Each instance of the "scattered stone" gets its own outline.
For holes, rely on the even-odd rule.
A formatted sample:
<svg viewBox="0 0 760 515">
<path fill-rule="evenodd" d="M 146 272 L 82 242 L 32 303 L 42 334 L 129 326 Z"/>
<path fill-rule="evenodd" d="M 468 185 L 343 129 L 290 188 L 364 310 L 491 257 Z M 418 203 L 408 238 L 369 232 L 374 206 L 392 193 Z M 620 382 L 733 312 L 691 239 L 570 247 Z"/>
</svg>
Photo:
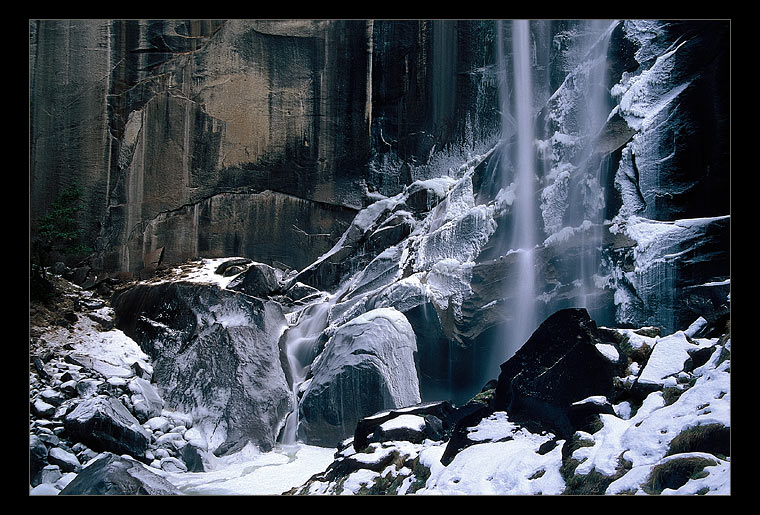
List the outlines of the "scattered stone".
<svg viewBox="0 0 760 515">
<path fill-rule="evenodd" d="M 37 435 L 40 440 L 46 444 L 50 446 L 55 446 L 59 445 L 60 441 L 59 437 L 47 428 L 37 428 Z"/>
<path fill-rule="evenodd" d="M 38 357 L 33 357 L 33 365 L 39 376 L 43 381 L 48 381 L 52 378 L 45 368 L 43 361 Z"/>
<path fill-rule="evenodd" d="M 56 408 L 52 405 L 39 398 L 34 401 L 32 405 L 33 413 L 40 417 L 51 417 L 55 414 Z"/>
<path fill-rule="evenodd" d="M 171 433 L 171 432 L 163 435 L 158 438 L 155 443 L 156 447 L 161 448 L 165 448 L 173 450 L 178 451 L 187 444 L 187 442 L 180 433 Z"/>
<path fill-rule="evenodd" d="M 98 387 L 102 382 L 92 379 L 84 379 L 76 383 L 76 391 L 78 396 L 82 398 L 86 398 L 91 397 L 97 394 Z"/>
<path fill-rule="evenodd" d="M 59 406 L 65 399 L 64 395 L 59 391 L 49 388 L 44 390 L 39 393 L 39 397 L 45 402 L 54 406 Z"/>
<path fill-rule="evenodd" d="M 63 472 L 78 472 L 81 467 L 81 464 L 75 455 L 59 447 L 49 449 L 48 460 L 50 464 L 59 466 Z"/>
<path fill-rule="evenodd" d="M 160 468 L 165 471 L 173 473 L 182 472 L 187 472 L 188 468 L 182 461 L 176 458 L 172 457 L 166 457 L 160 460 Z"/>
<path fill-rule="evenodd" d="M 83 401 L 63 420 L 68 434 L 75 440 L 83 443 L 95 450 L 116 452 L 120 454 L 128 454 L 132 456 L 142 456 L 147 449 L 150 441 L 150 436 L 123 404 L 114 398 L 95 397 Z"/>
<path fill-rule="evenodd" d="M 39 476 L 39 483 L 42 484 L 43 483 L 52 484 L 59 480 L 63 476 L 59 465 L 46 465 L 46 466 L 41 469 Z"/>
<path fill-rule="evenodd" d="M 152 472 L 138 461 L 108 452 L 86 467 L 61 491 L 59 495 L 181 495 L 181 492 L 164 478 Z"/>
<path fill-rule="evenodd" d="M 162 416 L 157 416 L 149 419 L 144 423 L 150 430 L 154 431 L 159 431 L 163 433 L 167 432 L 170 427 L 170 423 L 168 419 Z"/>
<path fill-rule="evenodd" d="M 77 380 L 71 379 L 62 383 L 59 387 L 60 392 L 70 397 L 77 395 Z"/>
<path fill-rule="evenodd" d="M 36 479 L 41 470 L 47 465 L 48 450 L 42 439 L 41 439 L 36 435 L 30 435 L 29 442 L 29 448 L 30 468 L 29 472 L 31 484 L 35 485 L 39 483 Z"/>
</svg>

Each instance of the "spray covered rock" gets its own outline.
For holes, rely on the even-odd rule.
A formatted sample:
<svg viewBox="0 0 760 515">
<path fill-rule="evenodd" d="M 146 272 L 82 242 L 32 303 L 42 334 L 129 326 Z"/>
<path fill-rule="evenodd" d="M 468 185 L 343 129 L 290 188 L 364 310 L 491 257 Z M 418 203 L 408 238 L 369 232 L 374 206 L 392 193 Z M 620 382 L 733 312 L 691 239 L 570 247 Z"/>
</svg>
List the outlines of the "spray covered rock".
<svg viewBox="0 0 760 515">
<path fill-rule="evenodd" d="M 380 410 L 414 405 L 420 402 L 418 379 L 413 355 L 417 348 L 413 329 L 402 313 L 392 308 L 380 308 L 364 314 L 338 328 L 313 366 L 313 376 L 303 396 L 300 406 L 301 424 L 299 433 L 310 443 L 331 446 L 353 434 L 359 420 Z"/>
</svg>

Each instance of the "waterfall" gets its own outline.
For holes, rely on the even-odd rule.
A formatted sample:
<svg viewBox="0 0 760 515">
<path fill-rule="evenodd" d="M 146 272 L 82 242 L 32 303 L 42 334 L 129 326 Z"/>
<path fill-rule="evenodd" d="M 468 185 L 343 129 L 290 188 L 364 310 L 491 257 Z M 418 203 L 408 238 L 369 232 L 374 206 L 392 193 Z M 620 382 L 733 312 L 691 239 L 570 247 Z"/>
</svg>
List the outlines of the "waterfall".
<svg viewBox="0 0 760 515">
<path fill-rule="evenodd" d="M 598 289 L 594 284 L 601 265 L 601 246 L 603 237 L 606 201 L 605 191 L 607 159 L 600 156 L 596 150 L 596 139 L 610 112 L 610 96 L 607 84 L 607 54 L 611 30 L 614 25 L 610 20 L 587 20 L 583 28 L 589 35 L 584 53 L 584 61 L 581 66 L 586 72 L 586 82 L 583 94 L 584 101 L 580 111 L 578 131 L 580 138 L 585 141 L 581 155 L 579 171 L 581 175 L 580 199 L 576 200 L 582 211 L 579 221 L 583 226 L 578 280 L 582 288 L 576 305 L 587 309 L 593 318 L 603 317 L 601 311 L 602 307 L 596 305 L 593 298 Z"/>
<path fill-rule="evenodd" d="M 298 434 L 299 390 L 308 374 L 309 368 L 318 351 L 319 340 L 328 323 L 328 315 L 333 303 L 328 301 L 312 303 L 296 313 L 298 319 L 287 329 L 286 340 L 286 354 L 291 371 L 292 379 L 293 410 L 288 416 L 280 438 L 280 443 L 284 445 L 292 445 L 298 443 Z"/>
<path fill-rule="evenodd" d="M 517 253 L 518 272 L 514 284 L 510 285 L 514 292 L 510 309 L 512 316 L 505 334 L 501 359 L 510 357 L 528 338 L 537 325 L 535 284 L 533 254 L 537 241 L 536 234 L 537 222 L 535 214 L 535 178 L 536 174 L 534 146 L 535 136 L 533 104 L 532 51 L 529 22 L 525 20 L 513 20 L 511 41 L 512 77 L 508 77 L 509 68 L 504 50 L 504 24 L 500 21 L 497 25 L 498 55 L 501 79 L 499 84 L 502 119 L 502 135 L 504 152 L 513 148 L 513 155 L 500 160 L 500 172 L 504 186 L 515 192 L 511 243 L 509 253 Z M 513 164 L 512 184 L 508 185 L 510 174 L 508 168 L 509 162 Z M 506 143 L 515 135 L 516 145 L 512 147 Z"/>
</svg>

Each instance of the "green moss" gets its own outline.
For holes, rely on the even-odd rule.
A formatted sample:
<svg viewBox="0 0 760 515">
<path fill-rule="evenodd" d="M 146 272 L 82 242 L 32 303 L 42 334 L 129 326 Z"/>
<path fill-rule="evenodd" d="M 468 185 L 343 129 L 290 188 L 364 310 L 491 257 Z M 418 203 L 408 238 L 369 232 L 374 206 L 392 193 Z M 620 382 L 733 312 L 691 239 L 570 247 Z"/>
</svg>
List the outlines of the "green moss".
<svg viewBox="0 0 760 515">
<path fill-rule="evenodd" d="M 703 452 L 712 454 L 716 456 L 730 456 L 730 428 L 719 424 L 706 424 L 695 426 L 687 429 L 678 434 L 671 442 L 667 454 L 669 456 L 683 453 L 694 452 Z"/>
<path fill-rule="evenodd" d="M 670 460 L 654 467 L 647 482 L 642 485 L 642 489 L 648 494 L 659 495 L 666 489 L 676 490 L 686 484 L 689 480 L 704 477 L 704 468 L 710 466 L 717 465 L 717 461 L 702 457 L 685 457 Z"/>
<path fill-rule="evenodd" d="M 667 387 L 663 389 L 663 400 L 666 406 L 671 405 L 677 401 L 680 397 L 688 388 L 676 387 Z"/>
<path fill-rule="evenodd" d="M 571 476 L 565 480 L 566 487 L 562 495 L 603 495 L 608 487 L 614 479 L 598 472 L 593 469 L 588 475 L 575 475 Z"/>
</svg>

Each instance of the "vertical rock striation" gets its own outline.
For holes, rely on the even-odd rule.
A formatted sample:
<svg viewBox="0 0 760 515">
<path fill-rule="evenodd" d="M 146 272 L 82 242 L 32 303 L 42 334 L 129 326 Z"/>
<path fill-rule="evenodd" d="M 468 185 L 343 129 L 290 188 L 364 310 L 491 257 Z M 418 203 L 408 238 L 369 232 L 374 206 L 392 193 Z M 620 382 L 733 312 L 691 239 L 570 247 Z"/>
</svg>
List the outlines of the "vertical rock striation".
<svg viewBox="0 0 760 515">
<path fill-rule="evenodd" d="M 494 134 L 488 119 L 495 112 L 488 100 L 488 22 L 404 22 L 280 20 L 47 20 L 30 22 L 31 169 L 32 221 L 39 219 L 61 189 L 74 180 L 86 186 L 85 208 L 81 217 L 86 240 L 99 251 L 91 266 L 108 271 L 151 272 L 150 256 L 162 249 L 165 264 L 195 257 L 216 257 L 237 251 L 260 262 L 278 261 L 301 268 L 331 248 L 371 191 L 397 194 L 431 155 L 447 145 L 476 142 Z M 260 213 L 270 211 L 278 202 L 278 227 L 262 227 Z M 226 226 L 227 218 L 208 206 L 221 204 L 245 220 Z"/>
</svg>

